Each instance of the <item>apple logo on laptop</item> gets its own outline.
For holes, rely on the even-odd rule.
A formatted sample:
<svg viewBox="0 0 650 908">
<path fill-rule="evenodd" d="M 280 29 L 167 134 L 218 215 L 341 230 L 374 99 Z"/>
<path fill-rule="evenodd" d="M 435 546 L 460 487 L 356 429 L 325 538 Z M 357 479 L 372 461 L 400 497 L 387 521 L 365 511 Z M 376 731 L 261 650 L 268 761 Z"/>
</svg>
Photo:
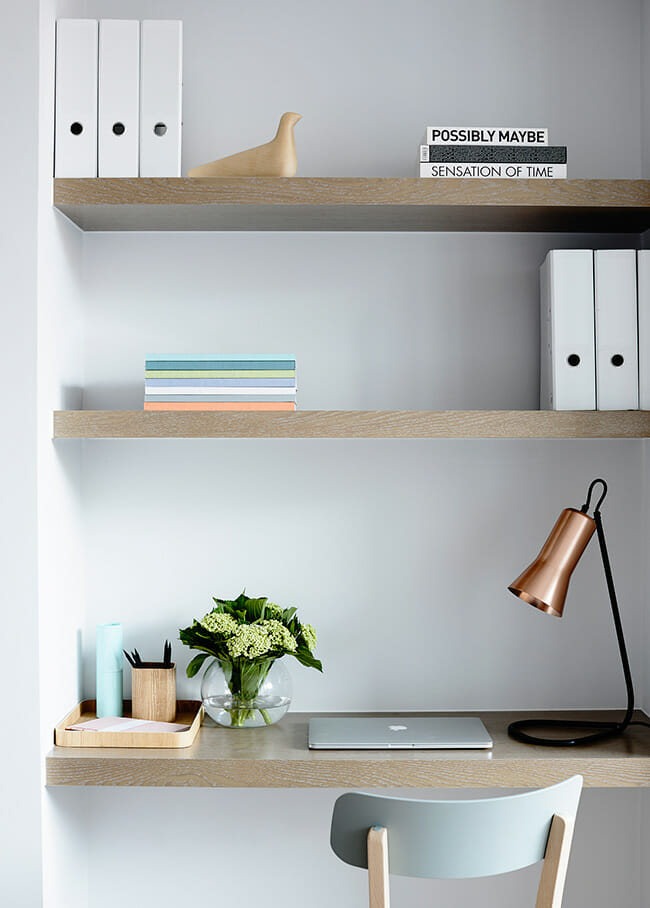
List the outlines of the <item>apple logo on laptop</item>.
<svg viewBox="0 0 650 908">
<path fill-rule="evenodd" d="M 388 727 L 390 731 L 394 731 L 395 732 L 407 730 L 407 726 L 403 725 L 389 725 Z"/>
</svg>

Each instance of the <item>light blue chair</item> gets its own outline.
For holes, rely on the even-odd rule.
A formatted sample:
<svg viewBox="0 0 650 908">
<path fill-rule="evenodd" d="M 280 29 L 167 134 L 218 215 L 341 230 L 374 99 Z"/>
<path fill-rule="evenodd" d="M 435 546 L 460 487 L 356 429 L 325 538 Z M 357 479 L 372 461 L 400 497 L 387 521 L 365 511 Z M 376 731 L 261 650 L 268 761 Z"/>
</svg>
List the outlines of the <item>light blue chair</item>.
<svg viewBox="0 0 650 908">
<path fill-rule="evenodd" d="M 510 796 L 484 799 L 435 801 L 395 798 L 359 793 L 347 793 L 337 799 L 332 816 L 331 845 L 336 855 L 346 863 L 369 870 L 369 908 L 389 908 L 389 872 L 403 876 L 447 879 L 488 876 L 513 871 L 544 860 L 535 908 L 560 908 L 562 899 L 574 825 L 583 779 L 577 775 L 551 787 Z"/>
</svg>

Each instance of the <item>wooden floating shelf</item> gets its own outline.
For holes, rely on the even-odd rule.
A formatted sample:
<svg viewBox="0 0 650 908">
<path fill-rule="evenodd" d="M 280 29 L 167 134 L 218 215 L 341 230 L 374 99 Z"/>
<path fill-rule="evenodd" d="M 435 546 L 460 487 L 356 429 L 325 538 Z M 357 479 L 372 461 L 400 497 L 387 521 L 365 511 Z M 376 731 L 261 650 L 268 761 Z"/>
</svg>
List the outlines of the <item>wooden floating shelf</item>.
<svg viewBox="0 0 650 908">
<path fill-rule="evenodd" d="M 317 230 L 565 232 L 640 233 L 650 228 L 650 180 L 503 180 L 395 178 L 256 178 L 190 179 L 186 178 L 54 179 L 54 207 L 85 231 L 137 230 Z"/>
<path fill-rule="evenodd" d="M 54 411 L 54 438 L 227 438 L 643 438 L 650 437 L 650 411 L 420 411 L 390 410 L 263 412 L 246 411 L 222 412 L 198 411 Z"/>
<path fill-rule="evenodd" d="M 582 748 L 538 747 L 519 743 L 506 736 L 509 722 L 531 716 L 603 720 L 620 719 L 620 712 L 541 713 L 537 714 L 490 712 L 480 714 L 495 743 L 492 751 L 308 751 L 308 715 L 289 713 L 280 723 L 269 728 L 235 730 L 204 727 L 192 747 L 180 749 L 54 748 L 46 758 L 46 780 L 48 786 L 115 786 L 304 788 L 383 787 L 442 788 L 451 787 L 543 787 L 580 772 L 587 787 L 650 787 L 650 729 L 632 726 L 622 737 Z M 636 717 L 648 720 L 641 712 Z"/>
</svg>

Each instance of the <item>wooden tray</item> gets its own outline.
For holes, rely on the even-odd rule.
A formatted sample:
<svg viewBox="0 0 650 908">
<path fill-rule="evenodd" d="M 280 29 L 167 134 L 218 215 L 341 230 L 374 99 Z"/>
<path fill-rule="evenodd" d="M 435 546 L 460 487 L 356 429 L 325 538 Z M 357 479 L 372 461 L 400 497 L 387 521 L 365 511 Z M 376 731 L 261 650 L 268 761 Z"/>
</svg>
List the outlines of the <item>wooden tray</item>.
<svg viewBox="0 0 650 908">
<path fill-rule="evenodd" d="M 96 718 L 96 700 L 83 700 L 54 729 L 54 742 L 56 746 L 71 747 L 110 747 L 133 748 L 183 748 L 192 745 L 198 733 L 203 716 L 203 707 L 201 701 L 187 700 L 177 700 L 177 714 L 174 722 L 191 726 L 184 732 L 150 733 L 67 731 L 67 726 Z M 123 703 L 123 716 L 131 717 L 131 701 L 126 699 Z"/>
</svg>

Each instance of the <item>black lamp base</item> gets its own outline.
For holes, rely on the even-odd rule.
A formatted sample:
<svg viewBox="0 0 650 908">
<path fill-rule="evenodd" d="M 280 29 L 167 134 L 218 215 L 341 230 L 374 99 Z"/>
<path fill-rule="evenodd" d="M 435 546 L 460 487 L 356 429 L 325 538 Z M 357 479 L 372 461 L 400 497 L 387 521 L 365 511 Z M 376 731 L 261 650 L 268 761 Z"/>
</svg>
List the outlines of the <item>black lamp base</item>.
<svg viewBox="0 0 650 908">
<path fill-rule="evenodd" d="M 611 722 L 598 722 L 575 720 L 541 720 L 530 719 L 515 722 L 509 725 L 508 730 L 509 736 L 523 743 L 544 746 L 564 747 L 589 745 L 599 741 L 618 736 L 624 732 L 630 721 L 624 721 L 619 723 Z M 542 731 L 546 729 L 565 729 L 574 731 L 583 728 L 587 733 L 575 737 L 565 738 L 549 738 L 527 732 L 534 730 Z"/>
</svg>

